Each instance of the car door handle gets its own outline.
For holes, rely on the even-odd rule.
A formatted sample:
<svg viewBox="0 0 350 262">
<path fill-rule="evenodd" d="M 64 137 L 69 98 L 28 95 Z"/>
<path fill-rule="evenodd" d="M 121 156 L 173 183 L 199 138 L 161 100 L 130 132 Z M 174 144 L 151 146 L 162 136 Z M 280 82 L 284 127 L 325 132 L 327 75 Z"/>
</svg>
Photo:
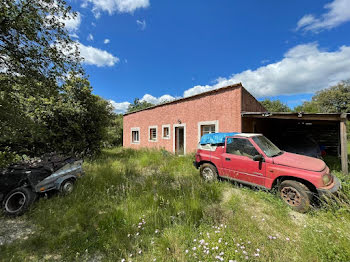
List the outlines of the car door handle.
<svg viewBox="0 0 350 262">
<path fill-rule="evenodd" d="M 232 159 L 228 158 L 225 158 L 226 161 L 230 161 Z"/>
</svg>

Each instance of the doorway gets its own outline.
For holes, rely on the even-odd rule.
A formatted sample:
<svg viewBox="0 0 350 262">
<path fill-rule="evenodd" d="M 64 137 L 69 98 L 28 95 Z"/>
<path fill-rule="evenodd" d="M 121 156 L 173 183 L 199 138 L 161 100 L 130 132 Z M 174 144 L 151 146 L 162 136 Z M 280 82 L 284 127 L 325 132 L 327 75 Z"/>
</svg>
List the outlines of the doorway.
<svg viewBox="0 0 350 262">
<path fill-rule="evenodd" d="M 186 151 L 186 132 L 185 125 L 174 125 L 174 153 L 178 155 L 185 155 Z"/>
</svg>

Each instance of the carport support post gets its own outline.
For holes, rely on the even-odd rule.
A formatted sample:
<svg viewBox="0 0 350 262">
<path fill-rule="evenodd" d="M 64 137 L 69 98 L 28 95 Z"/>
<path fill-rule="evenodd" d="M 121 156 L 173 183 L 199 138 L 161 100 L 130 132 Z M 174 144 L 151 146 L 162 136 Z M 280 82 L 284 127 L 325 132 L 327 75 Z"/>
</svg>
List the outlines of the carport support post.
<svg viewBox="0 0 350 262">
<path fill-rule="evenodd" d="M 340 129 L 341 155 L 342 172 L 346 175 L 348 175 L 348 161 L 347 142 L 346 121 L 347 120 L 346 115 L 342 115 L 341 118 L 340 125 Z"/>
</svg>

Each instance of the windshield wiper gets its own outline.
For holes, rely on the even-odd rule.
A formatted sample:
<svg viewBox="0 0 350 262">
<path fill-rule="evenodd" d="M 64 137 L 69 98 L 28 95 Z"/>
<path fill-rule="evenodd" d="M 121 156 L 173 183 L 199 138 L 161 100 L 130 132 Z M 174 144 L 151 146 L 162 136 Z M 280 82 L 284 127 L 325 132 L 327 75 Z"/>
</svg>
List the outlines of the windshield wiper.
<svg viewBox="0 0 350 262">
<path fill-rule="evenodd" d="M 276 154 L 271 156 L 271 157 L 275 157 L 283 154 L 284 152 L 285 151 L 281 151 Z"/>
</svg>

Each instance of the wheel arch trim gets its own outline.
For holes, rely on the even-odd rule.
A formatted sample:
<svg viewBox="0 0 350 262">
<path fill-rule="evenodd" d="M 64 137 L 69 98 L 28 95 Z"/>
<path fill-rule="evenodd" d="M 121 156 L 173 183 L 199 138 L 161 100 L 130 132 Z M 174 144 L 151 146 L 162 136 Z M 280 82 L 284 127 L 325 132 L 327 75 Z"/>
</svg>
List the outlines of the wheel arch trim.
<svg viewBox="0 0 350 262">
<path fill-rule="evenodd" d="M 202 161 L 198 162 L 198 166 L 201 167 L 201 165 L 206 164 L 204 163 L 210 164 L 214 166 L 219 176 L 219 174 L 218 169 L 216 165 L 212 162 L 207 160 Z"/>
<path fill-rule="evenodd" d="M 280 176 L 276 178 L 275 179 L 271 185 L 271 189 L 278 187 L 280 183 L 281 183 L 286 180 L 290 180 L 299 182 L 303 184 L 309 188 L 313 193 L 318 194 L 318 193 L 317 189 L 315 185 L 309 181 L 299 177 L 293 176 Z"/>
</svg>

